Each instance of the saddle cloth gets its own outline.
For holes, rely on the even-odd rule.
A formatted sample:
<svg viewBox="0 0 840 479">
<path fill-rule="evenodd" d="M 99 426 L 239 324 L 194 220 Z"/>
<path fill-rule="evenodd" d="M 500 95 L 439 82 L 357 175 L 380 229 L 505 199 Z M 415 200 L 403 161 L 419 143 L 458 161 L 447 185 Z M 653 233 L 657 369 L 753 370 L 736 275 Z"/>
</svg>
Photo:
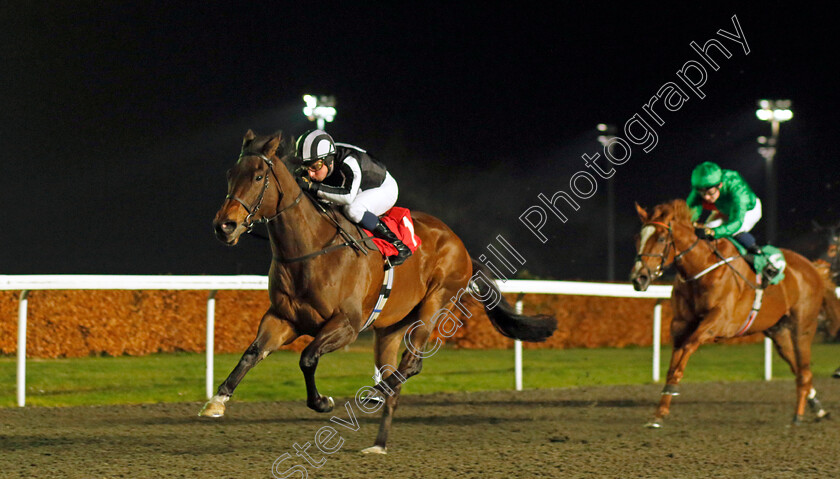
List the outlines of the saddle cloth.
<svg viewBox="0 0 840 479">
<path fill-rule="evenodd" d="M 754 269 L 757 274 L 761 275 L 767 265 L 772 263 L 776 268 L 778 272 L 773 278 L 768 278 L 768 284 L 777 284 L 785 278 L 784 271 L 786 264 L 782 251 L 771 245 L 766 245 L 761 247 L 763 254 L 754 256 Z M 748 253 L 740 243 L 732 238 L 727 238 L 736 248 L 743 257 Z"/>
<path fill-rule="evenodd" d="M 420 246 L 421 240 L 415 233 L 412 219 L 410 215 L 410 210 L 400 207 L 393 207 L 380 217 L 381 221 L 410 249 L 412 253 Z M 372 240 L 376 245 L 379 250 L 385 257 L 397 255 L 398 253 L 395 247 L 388 242 L 379 238 L 375 238 L 371 232 L 365 229 L 364 231 Z"/>
</svg>

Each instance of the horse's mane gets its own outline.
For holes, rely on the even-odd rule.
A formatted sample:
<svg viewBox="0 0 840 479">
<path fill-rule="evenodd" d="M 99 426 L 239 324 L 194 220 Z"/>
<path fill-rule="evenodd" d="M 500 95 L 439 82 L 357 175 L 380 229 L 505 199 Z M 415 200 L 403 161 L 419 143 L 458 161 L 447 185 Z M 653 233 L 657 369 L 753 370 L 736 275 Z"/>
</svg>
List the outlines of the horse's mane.
<svg viewBox="0 0 840 479">
<path fill-rule="evenodd" d="M 272 135 L 257 135 L 252 141 L 242 145 L 243 152 L 247 149 L 253 151 L 261 151 L 267 142 L 272 139 L 275 135 L 280 135 L 281 141 L 276 152 L 276 155 L 286 167 L 290 173 L 295 174 L 296 169 L 301 166 L 295 157 L 295 138 L 290 136 L 283 135 L 282 131 L 279 130 Z"/>
<path fill-rule="evenodd" d="M 684 199 L 675 199 L 668 202 L 656 206 L 652 215 L 651 214 L 651 219 L 659 221 L 665 221 L 669 220 L 675 222 L 691 223 L 692 219 L 692 215 L 691 211 Z"/>
<path fill-rule="evenodd" d="M 294 175 L 296 174 L 296 170 L 302 166 L 295 155 L 295 137 L 284 137 L 276 153 L 277 156 L 290 172 Z"/>
</svg>

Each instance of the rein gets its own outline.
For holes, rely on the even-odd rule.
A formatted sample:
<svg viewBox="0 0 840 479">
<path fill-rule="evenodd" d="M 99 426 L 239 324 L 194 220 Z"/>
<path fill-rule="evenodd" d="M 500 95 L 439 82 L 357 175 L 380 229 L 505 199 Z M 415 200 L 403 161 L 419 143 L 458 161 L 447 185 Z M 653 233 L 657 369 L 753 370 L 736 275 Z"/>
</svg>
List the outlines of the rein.
<svg viewBox="0 0 840 479">
<path fill-rule="evenodd" d="M 673 231 L 670 224 L 659 222 L 647 222 L 642 226 L 660 226 L 666 228 L 668 232 L 667 246 L 662 254 L 646 253 L 638 253 L 635 260 L 639 261 L 644 257 L 652 257 L 660 259 L 660 263 L 657 267 L 655 273 L 650 275 L 657 277 L 661 274 L 672 246 L 676 253 L 676 245 L 674 244 Z M 692 282 L 702 277 L 721 266 L 725 264 L 739 277 L 743 280 L 753 289 L 758 289 L 758 287 L 746 278 L 736 269 L 729 263 L 741 256 L 737 255 L 728 258 L 724 258 L 718 250 L 715 244 L 712 248 L 713 252 L 721 260 L 716 263 L 708 267 L 692 277 L 685 279 L 680 278 L 684 282 Z M 700 241 L 699 236 L 692 245 L 680 253 L 675 254 L 674 259 L 674 264 L 696 246 Z"/>
<path fill-rule="evenodd" d="M 759 289 L 759 287 L 751 282 L 729 263 L 730 260 L 740 258 L 740 254 L 726 259 L 725 260 L 718 250 L 716 244 L 714 245 L 713 251 L 717 257 L 721 259 L 722 261 L 716 264 L 719 265 L 725 263 L 730 269 L 748 285 L 755 290 Z"/>
<path fill-rule="evenodd" d="M 344 229 L 336 219 L 332 217 L 322 205 L 308 193 L 306 195 L 319 210 L 322 216 L 326 217 L 336 228 L 338 233 L 345 241 L 342 243 L 328 246 L 318 251 L 294 258 L 282 258 L 274 255 L 273 259 L 279 262 L 289 264 L 303 261 L 326 254 L 332 251 L 345 247 L 352 247 L 367 255 L 367 251 L 361 246 L 357 240 Z M 303 188 L 300 193 L 303 194 Z"/>
</svg>

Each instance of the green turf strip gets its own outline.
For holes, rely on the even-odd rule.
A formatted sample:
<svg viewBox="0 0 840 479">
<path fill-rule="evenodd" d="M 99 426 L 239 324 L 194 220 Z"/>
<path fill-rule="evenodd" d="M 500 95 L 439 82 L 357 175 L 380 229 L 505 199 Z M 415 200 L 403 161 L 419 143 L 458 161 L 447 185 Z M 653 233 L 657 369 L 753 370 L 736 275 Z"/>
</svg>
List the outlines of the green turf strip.
<svg viewBox="0 0 840 479">
<path fill-rule="evenodd" d="M 205 399 L 205 355 L 181 353 L 130 357 L 97 357 L 66 359 L 30 359 L 27 363 L 27 406 L 63 406 L 198 401 Z M 595 385 L 640 384 L 652 382 L 651 347 L 550 350 L 524 350 L 524 388 L 556 388 Z M 423 362 L 423 372 L 407 382 L 403 394 L 514 389 L 513 350 L 458 350 L 445 348 Z M 690 360 L 684 382 L 762 380 L 764 372 L 763 344 L 746 345 L 709 345 L 701 347 Z M 276 352 L 259 364 L 244 379 L 235 393 L 235 399 L 242 401 L 301 400 L 306 396 L 297 353 Z M 338 397 L 353 395 L 361 387 L 372 384 L 373 362 L 370 347 L 363 344 L 346 351 L 337 351 L 321 358 L 316 378 L 321 393 Z M 828 377 L 840 364 L 840 344 L 815 344 L 812 353 L 813 370 L 816 376 Z M 0 393 L 0 407 L 14 407 L 16 403 L 16 357 L 3 355 L 0 359 L 0 380 L 5 386 Z M 240 354 L 223 354 L 215 356 L 215 386 L 223 380 L 239 360 Z M 774 380 L 789 380 L 793 377 L 787 366 L 774 352 L 773 367 Z M 665 377 L 671 350 L 670 346 L 663 346 L 661 378 Z"/>
</svg>

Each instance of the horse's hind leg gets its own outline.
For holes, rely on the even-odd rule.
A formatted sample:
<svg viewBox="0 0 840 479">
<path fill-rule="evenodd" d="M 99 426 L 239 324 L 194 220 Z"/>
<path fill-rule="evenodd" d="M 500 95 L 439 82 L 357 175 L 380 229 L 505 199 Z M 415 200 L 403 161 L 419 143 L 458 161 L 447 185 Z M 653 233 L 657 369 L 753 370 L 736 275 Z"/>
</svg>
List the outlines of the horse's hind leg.
<svg viewBox="0 0 840 479">
<path fill-rule="evenodd" d="M 782 359 L 787 362 L 798 383 L 799 370 L 792 335 L 790 318 L 786 317 L 781 319 L 778 323 L 763 333 L 772 340 L 776 350 Z M 797 424 L 801 423 L 802 415 L 804 412 L 804 402 L 801 410 L 799 407 L 799 397 L 797 404 L 797 412 L 794 418 L 794 423 Z M 798 384 L 796 389 L 799 390 Z"/>
<path fill-rule="evenodd" d="M 797 316 L 803 314 L 799 311 L 790 316 L 783 317 L 777 324 L 765 331 L 765 335 L 771 338 L 779 354 L 789 365 L 792 372 L 796 376 L 797 402 L 793 423 L 797 425 L 802 422 L 806 402 L 819 420 L 830 415 L 823 408 L 816 396 L 816 391 L 812 386 L 812 373 L 810 369 L 810 348 L 816 329 L 816 321 L 806 322 L 798 321 Z"/>
<path fill-rule="evenodd" d="M 444 308 L 445 301 L 457 297 L 457 293 L 444 289 L 440 289 L 428 295 L 414 311 L 411 316 L 413 320 L 407 327 L 404 336 L 406 347 L 399 365 L 398 370 L 401 376 L 392 375 L 385 379 L 376 388 L 385 393 L 387 388 L 395 388 L 398 384 L 419 373 L 422 369 L 423 358 L 429 357 L 437 352 L 436 347 L 427 350 L 426 345 L 437 323 L 441 321 L 446 321 L 453 316 L 453 312 Z"/>
<path fill-rule="evenodd" d="M 307 393 L 307 406 L 318 412 L 330 412 L 334 406 L 334 399 L 319 394 L 315 382 L 315 374 L 319 360 L 322 355 L 336 350 L 343 347 L 356 339 L 358 333 L 351 325 L 346 315 L 340 313 L 331 318 L 319 331 L 312 342 L 305 348 L 301 355 L 299 364 L 305 380 Z"/>
<path fill-rule="evenodd" d="M 374 446 L 362 450 L 363 453 L 372 453 L 385 454 L 387 449 L 387 441 L 390 431 L 393 416 L 398 404 L 402 383 L 406 379 L 396 370 L 397 359 L 403 336 L 408 327 L 385 328 L 375 331 L 376 337 L 375 346 L 376 366 L 382 375 L 382 381 L 386 381 L 391 375 L 398 381 L 394 387 L 387 386 L 387 382 L 382 383 L 379 388 L 380 392 L 385 398 L 381 422 Z M 413 318 L 417 315 L 413 314 L 408 318 Z M 409 322 L 415 321 L 407 318 Z"/>
<path fill-rule="evenodd" d="M 225 404 L 229 399 L 237 386 L 251 368 L 278 348 L 293 341 L 298 336 L 289 322 L 280 318 L 269 310 L 262 318 L 256 338 L 247 349 L 234 369 L 219 387 L 216 395 L 207 402 L 199 415 L 206 417 L 220 417 L 224 415 L 225 409 Z"/>
<path fill-rule="evenodd" d="M 794 423 L 798 423 L 804 414 L 805 404 L 810 400 L 813 409 L 820 404 L 816 399 L 816 393 L 812 386 L 813 375 L 810 368 L 811 352 L 811 344 L 816 331 L 816 310 L 812 315 L 808 315 L 812 320 L 797 320 L 797 316 L 803 315 L 801 311 L 794 313 L 794 327 L 792 331 L 792 338 L 794 357 L 797 367 L 796 377 L 797 399 L 796 414 L 794 418 Z"/>
</svg>

